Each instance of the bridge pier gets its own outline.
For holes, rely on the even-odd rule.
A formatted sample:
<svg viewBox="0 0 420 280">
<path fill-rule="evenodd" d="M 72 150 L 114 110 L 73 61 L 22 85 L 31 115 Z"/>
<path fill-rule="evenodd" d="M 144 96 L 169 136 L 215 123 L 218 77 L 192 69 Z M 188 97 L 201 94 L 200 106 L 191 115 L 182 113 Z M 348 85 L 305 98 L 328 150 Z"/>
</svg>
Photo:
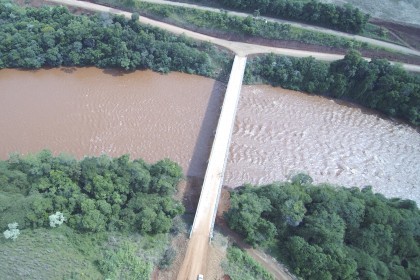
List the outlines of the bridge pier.
<svg viewBox="0 0 420 280">
<path fill-rule="evenodd" d="M 185 258 L 177 279 L 196 279 L 198 274 L 203 274 L 205 270 L 205 261 L 208 243 L 213 234 L 213 229 L 219 201 L 229 150 L 231 137 L 237 109 L 247 57 L 235 56 L 220 115 L 212 147 L 204 180 L 193 224 L 191 229 L 189 242 Z"/>
</svg>

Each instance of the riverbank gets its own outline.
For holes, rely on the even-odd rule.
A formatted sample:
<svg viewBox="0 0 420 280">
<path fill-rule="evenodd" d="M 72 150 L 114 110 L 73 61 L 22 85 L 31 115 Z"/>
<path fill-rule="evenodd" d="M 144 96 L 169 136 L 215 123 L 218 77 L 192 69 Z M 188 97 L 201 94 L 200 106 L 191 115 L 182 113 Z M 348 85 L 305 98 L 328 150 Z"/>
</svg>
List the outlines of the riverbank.
<svg viewBox="0 0 420 280">
<path fill-rule="evenodd" d="M 116 156 L 127 153 L 153 161 L 163 157 L 170 157 L 182 166 L 188 176 L 203 177 L 205 170 L 225 88 L 224 84 L 202 77 L 178 73 L 163 75 L 149 71 L 139 71 L 131 73 L 109 72 L 94 68 L 57 69 L 32 71 L 0 70 L 0 86 L 4 89 L 1 93 L 0 129 L 8 132 L 2 137 L 1 156 L 4 160 L 13 150 L 22 153 L 35 152 L 47 147 L 56 153 L 66 152 L 80 157 L 105 153 Z M 415 167 L 419 165 L 420 151 L 417 144 L 420 140 L 418 131 L 406 124 L 381 116 L 376 112 L 347 102 L 266 86 L 245 86 L 241 94 L 224 184 L 234 188 L 246 182 L 259 184 L 285 180 L 293 171 L 306 171 L 318 182 L 330 182 L 334 184 L 356 186 L 372 185 L 375 191 L 381 192 L 390 197 L 398 196 L 420 201 L 420 194 L 416 184 L 420 179 Z"/>
</svg>

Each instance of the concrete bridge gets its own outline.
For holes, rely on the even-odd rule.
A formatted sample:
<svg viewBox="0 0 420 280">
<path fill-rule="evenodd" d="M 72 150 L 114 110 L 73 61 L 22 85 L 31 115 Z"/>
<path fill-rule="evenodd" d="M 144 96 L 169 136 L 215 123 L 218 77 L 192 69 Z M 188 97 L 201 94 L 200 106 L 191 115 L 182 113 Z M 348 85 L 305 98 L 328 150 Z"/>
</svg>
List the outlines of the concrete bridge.
<svg viewBox="0 0 420 280">
<path fill-rule="evenodd" d="M 214 140 L 204 181 L 193 225 L 191 230 L 189 243 L 182 267 L 178 275 L 177 279 L 181 280 L 190 279 L 190 280 L 197 279 L 198 274 L 202 274 L 206 272 L 207 255 L 209 243 L 211 239 L 219 200 L 230 143 L 231 136 L 235 118 L 246 62 L 246 56 L 251 54 L 272 53 L 300 57 L 312 56 L 317 59 L 327 61 L 331 61 L 342 59 L 343 55 L 270 47 L 238 42 L 229 41 L 201 34 L 143 17 L 141 17 L 140 22 L 161 28 L 175 34 L 183 34 L 187 36 L 198 40 L 205 41 L 218 45 L 230 50 L 237 54 L 233 64 Z M 130 18 L 131 13 L 95 4 L 82 1 L 70 0 L 45 0 L 47 1 L 77 7 L 94 11 L 111 13 L 121 15 Z M 420 72 L 420 65 L 401 64 L 402 67 L 409 71 Z M 419 55 L 418 51 L 413 55 Z"/>
<path fill-rule="evenodd" d="M 186 36 L 198 40 L 212 43 L 225 48 L 241 56 L 245 56 L 253 54 L 270 53 L 298 57 L 306 57 L 311 56 L 318 60 L 331 61 L 342 59 L 344 55 L 298 50 L 273 47 L 225 40 L 209 36 L 185 29 L 151 19 L 142 16 L 139 21 L 142 23 L 161 28 L 178 35 L 184 34 Z M 131 13 L 108 7 L 84 1 L 70 0 L 45 0 L 48 2 L 57 3 L 62 5 L 66 5 L 99 12 L 104 12 L 123 16 L 127 18 L 131 18 Z M 420 65 L 399 63 L 406 71 L 420 72 Z M 370 60 L 368 57 L 364 59 Z"/>
<path fill-rule="evenodd" d="M 208 244 L 212 237 L 214 224 L 227 160 L 232 132 L 245 69 L 246 63 L 246 57 L 240 56 L 235 56 L 220 115 L 210 155 L 197 209 L 190 234 L 190 239 L 185 258 L 177 279 L 197 279 L 197 274 L 203 274 L 206 270 L 206 261 Z"/>
</svg>

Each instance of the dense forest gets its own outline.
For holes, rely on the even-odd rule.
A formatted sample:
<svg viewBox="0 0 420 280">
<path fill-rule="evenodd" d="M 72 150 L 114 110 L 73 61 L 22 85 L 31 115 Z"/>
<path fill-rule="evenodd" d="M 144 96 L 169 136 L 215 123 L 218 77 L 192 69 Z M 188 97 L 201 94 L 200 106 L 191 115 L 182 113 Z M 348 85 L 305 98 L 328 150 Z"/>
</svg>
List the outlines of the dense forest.
<svg viewBox="0 0 420 280">
<path fill-rule="evenodd" d="M 316 1 L 310 1 L 280 0 L 214 0 L 224 7 L 236 9 L 274 17 L 283 18 L 319 25 L 347 32 L 356 33 L 362 32 L 370 16 L 361 12 L 358 8 L 354 8 L 350 5 L 338 6 L 333 4 L 323 3 Z"/>
<path fill-rule="evenodd" d="M 380 194 L 374 194 L 369 186 L 362 189 L 334 187 L 326 185 L 312 185 L 312 179 L 306 175 L 298 174 L 288 183 L 276 183 L 260 187 L 246 186 L 231 193 L 231 206 L 226 215 L 229 226 L 244 236 L 246 241 L 253 245 L 262 245 L 271 248 L 298 275 L 306 279 L 420 279 L 420 211 L 413 200 L 389 199 Z"/>
<path fill-rule="evenodd" d="M 13 155 L 7 160 L 0 162 L 0 227 L 5 238 L 0 239 L 0 273 L 2 279 L 109 279 L 149 279 L 154 267 L 167 267 L 171 264 L 176 254 L 169 242 L 170 234 L 175 234 L 182 226 L 179 215 L 184 212 L 184 206 L 172 197 L 182 176 L 181 167 L 167 159 L 149 165 L 140 159 L 131 161 L 127 155 L 111 158 L 107 156 L 87 157 L 80 161 L 65 155 L 53 156 L 50 151 L 44 150 L 38 154 L 25 156 Z"/>
<path fill-rule="evenodd" d="M 345 57 L 330 64 L 316 60 L 312 57 L 300 58 L 277 56 L 272 54 L 259 56 L 248 60 L 244 81 L 248 83 L 261 82 L 293 90 L 302 91 L 348 100 L 379 111 L 389 116 L 402 118 L 415 125 L 420 125 L 420 76 L 408 73 L 400 67 L 393 65 L 385 59 L 373 59 L 369 62 L 363 59 L 357 51 L 350 51 Z"/>
<path fill-rule="evenodd" d="M 142 69 L 150 69 L 165 73 L 173 70 L 212 77 L 217 77 L 220 73 L 220 69 L 226 69 L 231 60 L 224 51 L 219 51 L 208 43 L 202 43 L 191 40 L 183 36 L 176 36 L 156 28 L 139 24 L 138 15 L 134 14 L 131 19 L 104 13 L 91 16 L 79 16 L 70 14 L 66 7 L 45 7 L 39 8 L 21 7 L 5 1 L 0 1 L 0 68 L 31 68 L 69 66 L 95 66 L 103 68 L 122 68 L 127 70 Z"/>
<path fill-rule="evenodd" d="M 0 162 L 0 228 L 6 229 L 8 224 L 17 222 L 20 229 L 29 228 L 48 227 L 50 223 L 49 216 L 57 212 L 61 212 L 66 220 L 66 225 L 80 232 L 122 231 L 129 232 L 139 232 L 145 234 L 165 233 L 169 231 L 174 217 L 184 212 L 184 206 L 172 198 L 177 186 L 183 175 L 180 166 L 167 159 L 149 165 L 139 158 L 131 162 L 126 154 L 116 159 L 105 156 L 97 157 L 87 157 L 80 161 L 67 156 L 62 155 L 55 157 L 50 152 L 45 150 L 36 155 L 24 157 L 13 155 L 8 160 Z"/>
</svg>

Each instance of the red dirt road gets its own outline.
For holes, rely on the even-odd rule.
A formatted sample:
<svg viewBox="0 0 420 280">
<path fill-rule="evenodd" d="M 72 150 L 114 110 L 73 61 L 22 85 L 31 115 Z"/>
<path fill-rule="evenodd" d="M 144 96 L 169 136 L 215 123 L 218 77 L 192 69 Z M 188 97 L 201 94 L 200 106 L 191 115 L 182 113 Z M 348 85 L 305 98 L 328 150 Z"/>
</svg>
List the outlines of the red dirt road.
<svg viewBox="0 0 420 280">
<path fill-rule="evenodd" d="M 196 279 L 198 274 L 206 274 L 206 262 L 208 245 L 217 210 L 219 197 L 223 181 L 224 173 L 229 150 L 231 136 L 236 114 L 236 110 L 239 99 L 246 62 L 246 58 L 242 57 L 236 56 L 234 61 L 223 104 L 212 147 L 201 193 L 193 225 L 191 231 L 191 237 L 183 264 L 177 279 L 180 280 L 190 279 L 191 280 Z"/>
<path fill-rule="evenodd" d="M 241 56 L 245 56 L 253 54 L 266 53 L 272 53 L 298 57 L 306 57 L 311 56 L 317 59 L 327 61 L 332 61 L 344 58 L 344 55 L 315 52 L 282 48 L 271 47 L 245 43 L 229 41 L 205 35 L 191 31 L 144 17 L 140 17 L 140 22 L 161 28 L 178 35 L 183 34 L 194 39 L 205 41 L 221 46 L 230 50 Z M 88 10 L 100 12 L 104 12 L 121 15 L 129 18 L 131 17 L 131 13 L 116 9 L 83 1 L 69 0 L 47 0 L 45 1 L 81 8 Z M 401 64 L 402 67 L 409 71 L 420 72 L 420 65 L 405 64 Z"/>
<path fill-rule="evenodd" d="M 208 232 L 195 232 L 192 236 L 188 244 L 187 252 L 186 252 L 183 263 L 176 279 L 180 280 L 191 279 L 189 280 L 197 279 L 198 274 L 206 275 L 207 265 L 207 254 L 208 250 L 209 242 Z"/>
<path fill-rule="evenodd" d="M 228 96 L 230 79 L 212 150 L 209 161 L 208 171 L 206 174 L 194 224 L 192 230 L 192 234 L 183 264 L 179 273 L 177 279 L 182 280 L 188 279 L 190 280 L 197 279 L 197 274 L 206 274 L 207 265 L 207 254 L 209 243 L 209 235 L 214 213 L 217 206 L 218 195 L 223 181 L 224 166 L 230 141 L 231 127 L 235 118 L 237 100 L 229 100 Z M 343 58 L 343 55 L 330 54 L 263 46 L 224 40 L 208 36 L 156 21 L 141 16 L 140 21 L 143 23 L 159 27 L 176 34 L 184 34 L 189 37 L 203 41 L 207 41 L 231 50 L 243 57 L 239 59 L 243 63 L 242 76 L 246 60 L 245 56 L 250 54 L 274 52 L 274 53 L 300 57 L 312 56 L 317 59 L 331 61 Z M 131 17 L 131 13 L 95 4 L 73 0 L 47 0 L 52 2 L 100 12 L 105 12 L 122 15 L 129 18 Z M 237 99 L 239 98 L 239 94 L 242 83 L 242 77 L 230 74 L 237 82 L 240 78 L 240 83 L 235 83 L 235 88 L 231 91 L 238 91 Z M 416 65 L 402 64 L 407 70 L 420 72 L 420 66 Z M 225 108 L 227 108 L 229 117 L 227 121 L 223 118 Z M 235 64 L 238 58 L 235 58 L 235 62 L 231 73 L 235 73 Z M 230 125 L 230 118 L 234 118 Z M 206 179 L 211 182 L 206 184 Z M 218 142 L 219 138 L 224 140 Z M 223 137 L 216 137 L 221 134 Z"/>
</svg>

